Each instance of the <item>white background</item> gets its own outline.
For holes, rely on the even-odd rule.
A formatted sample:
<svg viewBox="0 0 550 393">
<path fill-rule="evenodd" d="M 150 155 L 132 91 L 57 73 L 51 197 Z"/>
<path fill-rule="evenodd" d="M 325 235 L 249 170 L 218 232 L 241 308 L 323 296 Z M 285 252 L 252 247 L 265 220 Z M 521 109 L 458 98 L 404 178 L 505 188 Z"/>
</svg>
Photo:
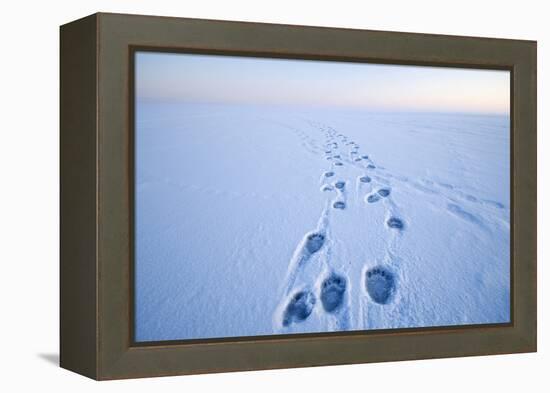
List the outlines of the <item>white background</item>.
<svg viewBox="0 0 550 393">
<path fill-rule="evenodd" d="M 0 276 L 0 392 L 40 389 L 72 392 L 105 391 L 173 391 L 184 392 L 224 390 L 290 392 L 300 389 L 308 391 L 420 391 L 424 392 L 515 391 L 548 391 L 550 363 L 547 316 L 543 311 L 549 296 L 543 285 L 549 278 L 544 265 L 549 233 L 543 225 L 550 221 L 544 203 L 549 195 L 549 183 L 545 173 L 550 161 L 548 139 L 544 134 L 547 119 L 545 109 L 550 92 L 548 85 L 550 38 L 548 31 L 548 12 L 543 1 L 424 1 L 420 0 L 380 1 L 275 1 L 215 0 L 177 1 L 74 0 L 70 1 L 31 1 L 5 2 L 0 17 L 2 48 L 0 64 L 0 181 L 0 261 L 2 265 Z M 55 364 L 58 360 L 58 231 L 59 164 L 58 131 L 58 26 L 96 11 L 146 14 L 415 32 L 528 39 L 538 40 L 538 80 L 539 220 L 538 229 L 539 255 L 539 352 L 535 354 L 497 356 L 254 372 L 107 382 L 98 383 L 59 368 Z"/>
</svg>

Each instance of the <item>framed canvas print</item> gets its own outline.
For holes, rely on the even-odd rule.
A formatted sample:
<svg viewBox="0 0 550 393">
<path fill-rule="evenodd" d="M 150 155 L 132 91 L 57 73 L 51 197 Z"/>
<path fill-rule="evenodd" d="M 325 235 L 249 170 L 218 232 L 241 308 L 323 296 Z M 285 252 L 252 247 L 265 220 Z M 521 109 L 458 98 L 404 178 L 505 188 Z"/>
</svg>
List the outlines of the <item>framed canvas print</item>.
<svg viewBox="0 0 550 393">
<path fill-rule="evenodd" d="M 61 27 L 61 366 L 96 379 L 107 379 L 536 351 L 536 42 L 525 41 L 110 14 L 100 13 Z"/>
</svg>

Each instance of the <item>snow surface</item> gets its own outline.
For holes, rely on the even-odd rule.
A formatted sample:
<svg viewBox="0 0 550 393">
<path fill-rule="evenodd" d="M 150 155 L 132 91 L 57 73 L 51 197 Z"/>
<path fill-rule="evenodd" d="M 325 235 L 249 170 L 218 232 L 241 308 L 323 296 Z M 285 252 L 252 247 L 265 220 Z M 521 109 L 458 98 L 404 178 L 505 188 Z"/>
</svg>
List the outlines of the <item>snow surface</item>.
<svg viewBox="0 0 550 393">
<path fill-rule="evenodd" d="M 357 110 L 204 104 L 174 104 L 139 101 L 136 113 L 136 341 L 150 341 L 335 331 L 497 323 L 510 322 L 510 208 L 509 117 L 495 115 L 369 112 Z"/>
</svg>

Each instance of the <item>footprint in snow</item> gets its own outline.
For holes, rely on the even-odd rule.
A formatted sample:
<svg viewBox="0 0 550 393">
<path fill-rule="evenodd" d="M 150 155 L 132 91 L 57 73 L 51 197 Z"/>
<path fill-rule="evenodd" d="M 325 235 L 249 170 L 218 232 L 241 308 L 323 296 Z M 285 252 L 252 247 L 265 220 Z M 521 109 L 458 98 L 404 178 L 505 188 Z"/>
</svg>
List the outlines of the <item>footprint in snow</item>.
<svg viewBox="0 0 550 393">
<path fill-rule="evenodd" d="M 330 171 L 326 172 L 324 174 L 325 177 L 330 177 L 334 176 L 334 172 Z"/>
<path fill-rule="evenodd" d="M 394 217 L 390 217 L 387 221 L 386 223 L 388 227 L 394 229 L 398 229 L 400 230 L 404 228 L 404 224 L 402 220 L 398 218 Z"/>
<path fill-rule="evenodd" d="M 344 201 L 337 201 L 333 203 L 333 208 L 337 209 L 344 210 L 346 206 Z"/>
<path fill-rule="evenodd" d="M 343 181 L 338 181 L 334 184 L 335 188 L 342 190 L 345 186 L 345 182 Z"/>
<path fill-rule="evenodd" d="M 368 176 L 365 175 L 365 176 L 360 177 L 359 180 L 360 182 L 365 183 L 370 183 L 372 179 Z"/>
<path fill-rule="evenodd" d="M 345 279 L 341 276 L 333 273 L 322 282 L 321 287 L 321 292 L 320 297 L 323 307 L 325 311 L 331 313 L 335 311 L 340 308 L 343 303 L 345 293 L 347 284 Z"/>
<path fill-rule="evenodd" d="M 385 197 L 389 196 L 391 191 L 389 191 L 391 190 L 387 188 L 383 188 L 378 190 L 378 194 L 383 197 Z"/>
<path fill-rule="evenodd" d="M 376 267 L 366 271 L 366 279 L 365 283 L 367 291 L 373 301 L 379 304 L 386 304 L 390 301 L 391 297 L 395 290 L 395 279 L 393 274 L 388 270 L 382 267 Z"/>
<path fill-rule="evenodd" d="M 313 293 L 309 291 L 300 291 L 293 295 L 288 304 L 284 312 L 282 326 L 288 326 L 292 323 L 301 322 L 308 318 L 310 314 L 311 314 L 316 303 L 316 299 Z"/>
<path fill-rule="evenodd" d="M 368 164 L 367 167 L 369 169 L 375 169 L 376 168 L 375 165 L 371 164 Z"/>
<path fill-rule="evenodd" d="M 343 163 L 341 162 L 335 162 L 334 165 L 337 166 L 343 166 Z"/>
<path fill-rule="evenodd" d="M 501 203 L 496 201 L 488 200 L 483 200 L 483 202 L 488 204 L 496 208 L 503 209 L 505 207 L 504 204 Z"/>
<path fill-rule="evenodd" d="M 319 233 L 310 233 L 307 237 L 305 243 L 305 247 L 309 254 L 313 254 L 317 252 L 321 249 L 324 244 L 325 240 L 325 236 L 323 234 Z"/>
<path fill-rule="evenodd" d="M 377 194 L 369 194 L 371 195 L 367 195 L 366 200 L 367 203 L 374 203 L 380 200 L 382 198 Z"/>
<path fill-rule="evenodd" d="M 448 204 L 447 207 L 448 211 L 461 218 L 472 223 L 480 225 L 482 224 L 481 219 L 479 218 L 475 215 L 465 210 L 460 206 L 455 204 Z"/>
</svg>

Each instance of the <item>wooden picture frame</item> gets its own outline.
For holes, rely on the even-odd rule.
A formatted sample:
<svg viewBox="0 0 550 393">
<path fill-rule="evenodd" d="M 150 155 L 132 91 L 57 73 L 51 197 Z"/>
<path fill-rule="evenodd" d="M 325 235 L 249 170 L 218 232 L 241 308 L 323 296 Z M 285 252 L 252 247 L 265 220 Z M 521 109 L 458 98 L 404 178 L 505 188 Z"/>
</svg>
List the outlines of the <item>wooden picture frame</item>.
<svg viewBox="0 0 550 393">
<path fill-rule="evenodd" d="M 60 361 L 62 367 L 97 380 L 374 362 L 528 352 L 536 351 L 537 323 L 536 286 L 536 203 L 537 188 L 536 153 L 536 42 L 531 41 L 266 24 L 99 13 L 61 26 L 61 138 L 61 194 L 60 320 L 61 334 Z M 315 334 L 230 338 L 181 342 L 135 343 L 133 339 L 133 157 L 132 53 L 140 47 L 163 51 L 285 58 L 500 69 L 511 70 L 511 290 L 512 322 L 504 325 L 404 329 Z"/>
</svg>

